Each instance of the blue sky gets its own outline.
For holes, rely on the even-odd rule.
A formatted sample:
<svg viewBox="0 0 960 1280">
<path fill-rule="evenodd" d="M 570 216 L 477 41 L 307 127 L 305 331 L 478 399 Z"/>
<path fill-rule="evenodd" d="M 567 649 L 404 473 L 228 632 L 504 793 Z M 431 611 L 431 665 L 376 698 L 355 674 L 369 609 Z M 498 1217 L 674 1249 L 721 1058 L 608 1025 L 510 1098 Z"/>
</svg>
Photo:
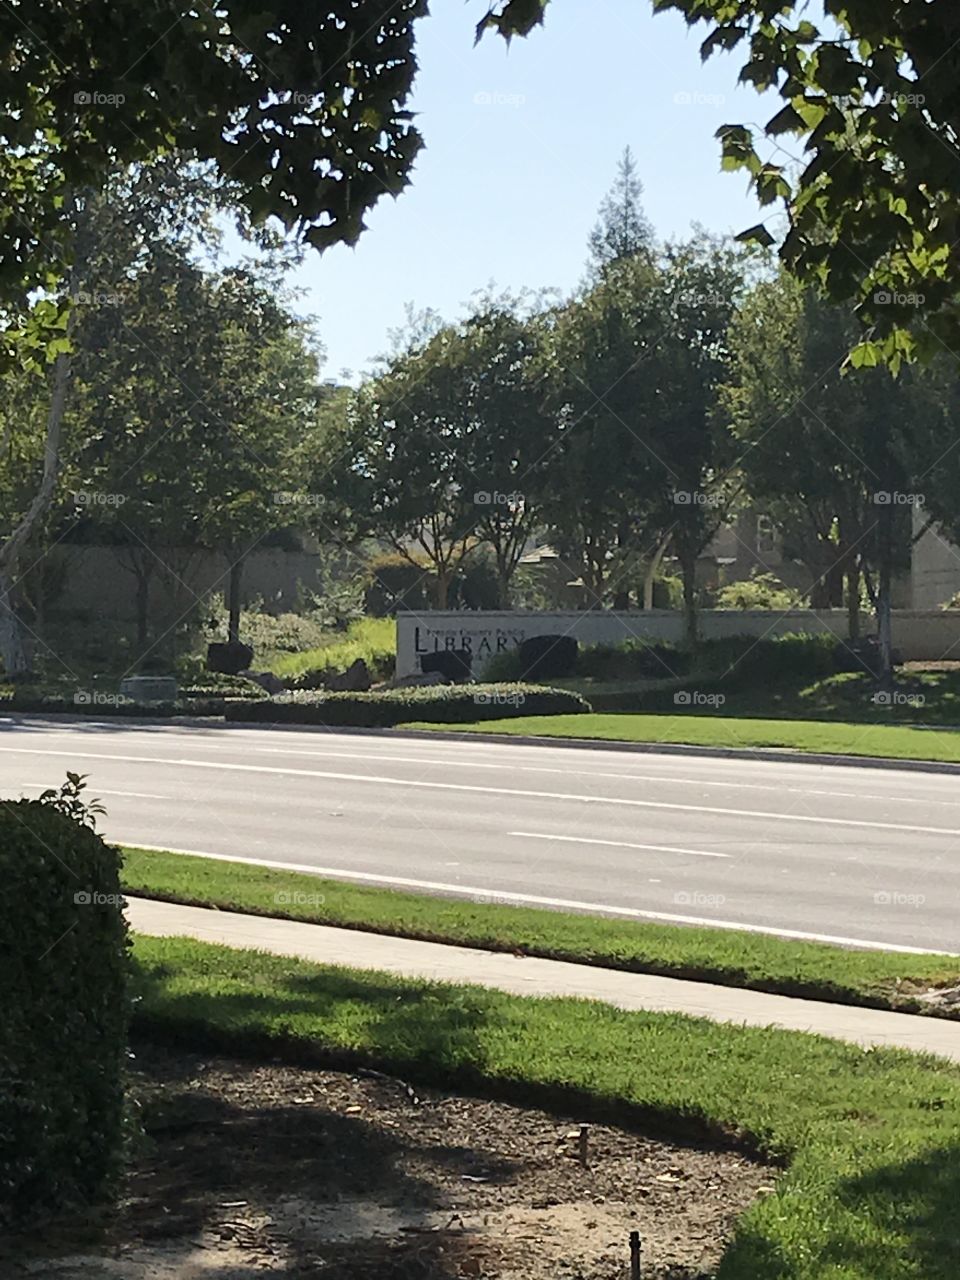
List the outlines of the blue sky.
<svg viewBox="0 0 960 1280">
<path fill-rule="evenodd" d="M 320 256 L 312 251 L 292 283 L 305 292 L 297 308 L 315 314 L 328 356 L 324 375 L 363 374 L 370 360 L 388 348 L 387 331 L 403 323 L 406 303 L 453 318 L 474 291 L 493 283 L 499 288 L 573 288 L 583 275 L 587 237 L 625 144 L 632 146 L 643 183 L 645 208 L 660 237 L 685 236 L 695 221 L 716 232 L 737 232 L 759 220 L 760 214 L 743 175 L 722 174 L 716 130 L 723 123 L 763 121 L 772 111 L 753 90 L 736 86 L 741 56 L 718 56 L 701 66 L 698 45 L 707 28 L 689 29 L 677 13 L 652 14 L 649 0 L 556 0 L 549 7 L 545 26 L 508 47 L 492 33 L 474 48 L 474 24 L 487 8 L 486 0 L 434 0 L 435 14 L 421 22 L 418 49 L 421 68 L 413 106 L 426 141 L 408 189 L 397 201 L 386 197 L 368 217 L 368 230 L 354 249 L 339 246 Z"/>
</svg>

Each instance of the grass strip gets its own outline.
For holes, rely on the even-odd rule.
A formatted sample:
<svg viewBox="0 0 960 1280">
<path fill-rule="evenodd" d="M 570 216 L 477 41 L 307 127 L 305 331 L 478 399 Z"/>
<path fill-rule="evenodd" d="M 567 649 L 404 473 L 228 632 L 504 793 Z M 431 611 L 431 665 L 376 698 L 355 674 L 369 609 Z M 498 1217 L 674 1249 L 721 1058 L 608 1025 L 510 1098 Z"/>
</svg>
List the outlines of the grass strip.
<svg viewBox="0 0 960 1280">
<path fill-rule="evenodd" d="M 478 988 L 403 980 L 186 940 L 136 937 L 134 949 L 137 1030 L 213 1050 L 289 1056 L 297 1061 L 374 1066 L 416 1081 L 492 1094 L 626 1123 L 637 1122 L 675 1136 L 729 1138 L 789 1165 L 773 1192 L 743 1215 L 718 1271 L 719 1280 L 956 1280 L 960 1267 L 956 1209 L 960 1198 L 960 1070 L 935 1059 L 894 1050 L 869 1050 L 799 1033 L 719 1025 L 679 1015 L 624 1013 L 598 1003 L 566 999 L 527 999 Z"/>
<path fill-rule="evenodd" d="M 663 975 L 849 1004 L 914 1011 L 930 1008 L 916 999 L 917 991 L 960 984 L 960 957 L 852 950 L 740 931 L 644 923 L 354 885 L 311 875 L 193 856 L 125 848 L 123 880 L 125 891 L 145 897 L 265 916 L 313 922 L 404 937 L 563 960 L 607 968 Z"/>
<path fill-rule="evenodd" d="M 917 725 L 881 725 L 831 721 L 757 719 L 718 715 L 597 714 L 520 717 L 457 725 L 457 733 L 493 733 L 526 736 L 593 739 L 628 742 L 681 744 L 726 748 L 785 748 L 802 752 L 960 763 L 960 731 Z M 434 730 L 447 727 L 418 721 L 403 727 Z"/>
</svg>

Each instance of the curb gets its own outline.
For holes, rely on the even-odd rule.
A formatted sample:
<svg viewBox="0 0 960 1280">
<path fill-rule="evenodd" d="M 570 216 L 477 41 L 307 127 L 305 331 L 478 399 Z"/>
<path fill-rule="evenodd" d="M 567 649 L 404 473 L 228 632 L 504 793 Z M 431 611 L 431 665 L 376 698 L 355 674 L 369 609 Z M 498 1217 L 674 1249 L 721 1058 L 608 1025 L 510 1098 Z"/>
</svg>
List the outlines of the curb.
<svg viewBox="0 0 960 1280">
<path fill-rule="evenodd" d="M 624 741 L 620 740 L 519 735 L 473 732 L 467 734 L 436 730 L 408 730 L 400 729 L 379 731 L 360 730 L 385 736 L 463 741 L 481 741 L 532 746 L 543 746 L 650 754 L 807 764 L 895 770 L 941 774 L 960 774 L 960 763 L 804 752 L 781 748 L 734 748 L 702 746 L 687 744 Z"/>
<path fill-rule="evenodd" d="M 914 772 L 945 775 L 960 775 L 960 763 L 806 752 L 780 748 L 745 748 L 701 746 L 686 744 L 474 732 L 398 728 L 382 729 L 346 726 L 300 725 L 290 724 L 276 725 L 260 722 L 227 722 L 218 717 L 114 717 L 72 716 L 68 713 L 10 712 L 0 715 L 0 731 L 5 721 L 22 722 L 36 721 L 95 727 L 158 727 L 216 728 L 223 730 L 249 729 L 273 732 L 313 733 L 384 738 L 466 742 L 664 755 L 692 758 L 714 758 Z"/>
</svg>

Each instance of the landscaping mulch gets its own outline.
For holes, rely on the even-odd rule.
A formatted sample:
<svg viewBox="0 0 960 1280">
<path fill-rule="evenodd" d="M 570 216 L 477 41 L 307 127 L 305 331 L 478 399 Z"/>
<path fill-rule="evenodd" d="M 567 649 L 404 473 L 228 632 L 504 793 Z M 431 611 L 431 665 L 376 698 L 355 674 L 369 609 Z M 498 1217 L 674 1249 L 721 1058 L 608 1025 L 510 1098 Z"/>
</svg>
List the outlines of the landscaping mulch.
<svg viewBox="0 0 960 1280">
<path fill-rule="evenodd" d="M 583 1162 L 579 1118 L 431 1090 L 413 1090 L 403 1082 L 371 1072 L 352 1074 L 232 1060 L 140 1045 L 132 1081 L 145 1133 L 117 1211 L 93 1228 L 70 1227 L 36 1238 L 7 1260 L 12 1276 L 40 1276 L 54 1280 L 249 1280 L 260 1275 L 322 1280 L 618 1280 L 629 1275 L 629 1235 L 638 1230 L 643 1240 L 643 1280 L 704 1280 L 713 1275 L 736 1219 L 756 1198 L 773 1190 L 774 1171 L 737 1153 L 657 1140 L 610 1126 L 589 1125 Z"/>
</svg>

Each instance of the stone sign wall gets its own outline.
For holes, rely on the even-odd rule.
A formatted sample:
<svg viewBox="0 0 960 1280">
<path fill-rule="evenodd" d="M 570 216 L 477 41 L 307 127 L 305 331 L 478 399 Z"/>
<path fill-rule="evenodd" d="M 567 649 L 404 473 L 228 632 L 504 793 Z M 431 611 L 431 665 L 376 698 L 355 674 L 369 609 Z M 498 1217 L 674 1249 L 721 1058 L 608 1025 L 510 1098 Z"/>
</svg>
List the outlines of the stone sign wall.
<svg viewBox="0 0 960 1280">
<path fill-rule="evenodd" d="M 444 650 L 468 649 L 474 656 L 473 675 L 482 676 L 491 656 L 518 646 L 526 639 L 538 635 L 572 635 L 582 644 L 621 644 L 629 638 L 682 642 L 684 629 L 683 615 L 677 611 L 655 610 L 626 612 L 596 611 L 553 613 L 521 612 L 459 612 L 402 613 L 397 616 L 397 675 L 404 676 L 419 673 L 422 656 Z M 707 638 L 743 635 L 760 637 L 797 633 L 831 633 L 843 640 L 847 635 L 847 618 L 844 610 L 820 611 L 799 610 L 780 613 L 771 611 L 705 610 L 700 615 L 701 633 Z M 960 611 L 895 611 L 893 620 L 894 644 L 906 660 L 938 660 L 948 657 L 960 661 Z M 865 634 L 872 630 L 872 620 L 866 615 L 862 628 Z"/>
</svg>

